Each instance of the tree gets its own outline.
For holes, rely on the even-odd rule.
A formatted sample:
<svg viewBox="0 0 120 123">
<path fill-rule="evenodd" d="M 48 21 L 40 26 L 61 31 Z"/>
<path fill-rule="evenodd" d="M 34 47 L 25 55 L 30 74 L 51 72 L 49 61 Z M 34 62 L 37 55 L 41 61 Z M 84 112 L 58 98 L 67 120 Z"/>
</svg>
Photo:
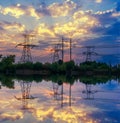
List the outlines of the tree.
<svg viewBox="0 0 120 123">
<path fill-rule="evenodd" d="M 1 64 L 0 71 L 8 73 L 8 71 L 14 72 L 15 70 L 13 63 L 15 62 L 15 55 L 9 55 L 7 56 L 2 58 L 1 62 L 0 63 Z"/>
<path fill-rule="evenodd" d="M 67 71 L 72 70 L 75 66 L 75 65 L 74 61 L 70 61 L 65 63 L 66 65 L 66 69 Z"/>
<path fill-rule="evenodd" d="M 1 62 L 7 66 L 12 65 L 15 61 L 15 55 L 9 55 L 7 56 L 2 58 Z"/>
</svg>

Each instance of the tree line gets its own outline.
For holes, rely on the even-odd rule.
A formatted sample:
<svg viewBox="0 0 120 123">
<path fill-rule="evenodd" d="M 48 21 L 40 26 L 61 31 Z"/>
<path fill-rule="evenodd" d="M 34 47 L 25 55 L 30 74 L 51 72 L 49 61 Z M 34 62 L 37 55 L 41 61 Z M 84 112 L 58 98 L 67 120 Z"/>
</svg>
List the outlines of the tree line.
<svg viewBox="0 0 120 123">
<path fill-rule="evenodd" d="M 113 66 L 109 64 L 105 63 L 98 62 L 94 61 L 89 61 L 78 64 L 75 64 L 74 60 L 69 61 L 65 62 L 64 62 L 61 60 L 57 61 L 59 62 L 50 63 L 46 62 L 48 63 L 34 62 L 36 63 L 31 62 L 21 63 L 15 63 L 15 55 L 2 56 L 1 54 L 0 59 L 1 57 L 0 64 L 0 73 L 11 74 L 26 74 L 24 73 L 33 74 L 46 74 L 44 75 L 52 74 L 56 74 L 73 75 L 111 75 L 118 75 L 119 77 L 120 71 L 120 64 L 115 65 Z"/>
</svg>

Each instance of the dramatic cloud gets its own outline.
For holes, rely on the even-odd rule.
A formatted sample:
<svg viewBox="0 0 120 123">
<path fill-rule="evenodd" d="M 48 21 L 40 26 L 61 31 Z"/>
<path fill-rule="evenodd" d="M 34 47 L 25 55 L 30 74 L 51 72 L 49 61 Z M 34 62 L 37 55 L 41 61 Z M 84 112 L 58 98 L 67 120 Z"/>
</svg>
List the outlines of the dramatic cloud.
<svg viewBox="0 0 120 123">
<path fill-rule="evenodd" d="M 61 3 L 54 3 L 48 6 L 45 6 L 41 4 L 40 5 L 38 8 L 34 8 L 34 6 L 28 5 L 30 6 L 26 6 L 19 4 L 17 4 L 13 6 L 6 7 L 2 7 L 0 8 L 0 12 L 4 15 L 8 15 L 12 16 L 16 18 L 20 18 L 21 16 L 25 15 L 29 16 L 34 17 L 37 19 L 41 19 L 40 18 L 45 16 L 48 15 L 53 17 L 66 16 L 74 9 L 76 8 L 76 3 L 75 3 L 72 1 L 64 1 L 66 2 L 59 4 Z"/>
<path fill-rule="evenodd" d="M 91 28 L 92 28 L 99 25 L 99 21 L 94 17 L 93 17 L 87 13 L 83 11 L 79 11 L 75 12 L 72 16 L 72 17 L 71 21 L 68 22 L 64 24 L 58 24 L 58 23 L 56 24 L 54 29 L 56 34 L 66 35 L 68 37 L 72 36 L 73 38 L 80 37 L 87 34 L 88 34 L 92 33 L 90 32 Z"/>
<path fill-rule="evenodd" d="M 23 33 L 33 33 L 35 36 L 35 40 L 31 42 L 34 44 L 39 43 L 40 39 L 44 40 L 45 45 L 40 46 L 41 49 L 36 51 L 34 49 L 34 51 L 38 57 L 39 51 L 43 54 L 45 53 L 47 55 L 49 54 L 52 47 L 52 43 L 50 38 L 59 38 L 61 41 L 61 37 L 70 38 L 74 39 L 72 43 L 77 45 L 77 44 L 81 45 L 82 44 L 90 44 L 88 45 L 97 44 L 95 45 L 102 43 L 102 44 L 106 43 L 106 39 L 108 44 L 109 43 L 114 43 L 119 41 L 120 37 L 120 5 L 119 0 L 114 1 L 94 0 L 89 0 L 91 1 L 85 0 L 67 0 L 59 1 L 61 0 L 55 1 L 56 0 L 49 1 L 45 1 L 41 3 L 37 0 L 37 2 L 32 1 L 26 2 L 21 1 L 18 4 L 16 0 L 14 4 L 10 3 L 6 5 L 5 4 L 1 4 L 0 9 L 0 35 L 1 33 L 0 40 L 2 42 L 8 42 L 13 44 L 22 43 L 24 40 Z M 6 43 L 6 49 L 9 47 Z M 22 47 L 18 49 L 22 51 Z M 16 50 L 12 52 L 14 52 L 19 53 Z M 69 44 L 65 44 L 66 47 Z M 42 51 L 42 50 L 46 50 L 46 52 Z M 48 51 L 45 49 L 49 49 Z"/>
</svg>

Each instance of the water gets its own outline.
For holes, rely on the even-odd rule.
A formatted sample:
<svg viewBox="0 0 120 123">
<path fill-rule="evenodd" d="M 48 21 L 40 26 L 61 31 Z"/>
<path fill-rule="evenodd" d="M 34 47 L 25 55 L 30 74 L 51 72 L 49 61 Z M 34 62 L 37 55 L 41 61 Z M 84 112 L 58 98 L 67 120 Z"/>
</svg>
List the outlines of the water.
<svg viewBox="0 0 120 123">
<path fill-rule="evenodd" d="M 1 82 L 0 97 L 0 123 L 120 123 L 120 93 L 120 85 L 119 80 L 115 78 L 109 79 L 105 77 L 97 77 L 93 77 L 87 78 L 89 77 L 75 78 L 67 78 L 63 76 L 53 76 L 55 77 L 44 78 L 36 77 L 32 78 L 28 77 L 24 78 L 25 77 L 18 78 L 4 77 L 0 78 Z"/>
</svg>

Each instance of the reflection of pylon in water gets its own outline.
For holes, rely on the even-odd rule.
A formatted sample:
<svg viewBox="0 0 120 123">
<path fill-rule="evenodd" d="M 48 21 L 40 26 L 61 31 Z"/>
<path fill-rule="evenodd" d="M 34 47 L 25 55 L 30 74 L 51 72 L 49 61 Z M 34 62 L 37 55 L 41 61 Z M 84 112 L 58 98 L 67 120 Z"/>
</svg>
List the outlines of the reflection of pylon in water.
<svg viewBox="0 0 120 123">
<path fill-rule="evenodd" d="M 62 87 L 60 90 L 60 87 L 64 84 L 60 81 L 59 81 L 56 83 L 53 82 L 53 86 L 54 98 L 56 100 L 60 100 L 61 98 L 62 93 L 63 95 Z"/>
<path fill-rule="evenodd" d="M 24 43 L 19 44 L 15 47 L 20 46 L 24 47 L 23 48 L 22 55 L 20 59 L 20 63 L 32 62 L 31 49 L 32 48 L 37 46 L 35 45 L 30 44 L 33 39 L 34 35 L 26 34 L 22 35 L 24 36 Z"/>
<path fill-rule="evenodd" d="M 53 83 L 54 99 L 56 99 L 54 100 L 61 101 L 61 107 L 64 107 L 62 106 L 66 103 L 64 103 L 64 99 L 63 96 L 64 98 L 63 91 L 63 82 L 61 81 L 56 82 L 58 83 Z M 68 101 L 69 105 L 70 107 L 72 103 L 71 101 L 71 98 L 72 94 L 71 96 L 72 90 L 72 86 L 70 83 L 69 88 L 69 99 L 68 97 L 69 101 L 68 99 L 69 103 Z"/>
<path fill-rule="evenodd" d="M 59 85 L 57 83 L 53 83 L 53 87 L 54 97 L 55 100 L 58 100 L 58 91 Z"/>
<path fill-rule="evenodd" d="M 94 99 L 94 95 L 97 91 L 96 90 L 92 90 L 91 85 L 92 84 L 85 84 L 86 88 L 87 89 L 81 92 L 86 94 L 86 99 Z"/>
<path fill-rule="evenodd" d="M 61 59 L 63 58 L 60 58 L 60 53 L 62 53 L 61 44 L 56 44 L 53 50 L 54 51 L 53 62 L 57 62 Z"/>
<path fill-rule="evenodd" d="M 28 109 L 28 99 L 33 99 L 35 98 L 30 95 L 30 91 L 32 83 L 30 82 L 20 81 L 21 91 L 22 95 L 23 96 L 19 98 L 15 96 L 16 99 L 18 100 L 22 100 L 23 105 L 23 109 Z"/>
</svg>

